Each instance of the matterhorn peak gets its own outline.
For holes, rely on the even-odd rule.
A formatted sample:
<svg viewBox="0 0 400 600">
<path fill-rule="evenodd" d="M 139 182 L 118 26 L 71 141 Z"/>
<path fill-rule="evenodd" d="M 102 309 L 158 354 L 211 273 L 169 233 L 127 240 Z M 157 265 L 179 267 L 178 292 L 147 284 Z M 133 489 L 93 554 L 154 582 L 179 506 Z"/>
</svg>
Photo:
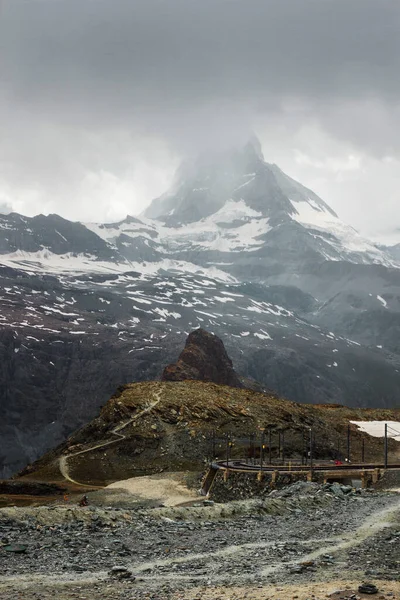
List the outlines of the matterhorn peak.
<svg viewBox="0 0 400 600">
<path fill-rule="evenodd" d="M 264 162 L 264 156 L 262 150 L 262 146 L 260 141 L 258 137 L 254 134 L 252 134 L 249 139 L 244 148 L 244 152 L 250 157 L 255 158 Z"/>
<path fill-rule="evenodd" d="M 201 153 L 194 161 L 185 161 L 177 172 L 174 185 L 170 191 L 154 201 L 145 211 L 144 216 L 162 221 L 167 225 L 175 227 L 185 224 L 197 222 L 214 215 L 233 202 L 246 206 L 253 216 L 273 218 L 276 223 L 296 212 L 288 195 L 293 189 L 299 197 L 300 183 L 296 189 L 286 176 L 264 160 L 260 140 L 252 134 L 242 147 L 234 146 L 224 150 L 218 149 Z M 307 198 L 312 192 L 304 189 L 301 195 Z"/>
</svg>

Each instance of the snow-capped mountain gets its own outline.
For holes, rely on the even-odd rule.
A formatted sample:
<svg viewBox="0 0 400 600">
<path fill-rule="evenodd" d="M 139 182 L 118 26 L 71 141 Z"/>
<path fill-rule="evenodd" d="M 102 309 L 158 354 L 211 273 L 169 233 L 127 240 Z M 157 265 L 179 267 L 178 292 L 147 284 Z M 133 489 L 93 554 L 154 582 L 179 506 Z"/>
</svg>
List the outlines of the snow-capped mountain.
<svg viewBox="0 0 400 600">
<path fill-rule="evenodd" d="M 360 235 L 351 227 L 343 223 L 329 206 L 313 192 L 287 176 L 275 165 L 267 164 L 264 160 L 258 143 L 254 141 L 240 151 L 200 159 L 193 165 L 183 167 L 179 173 L 179 177 L 171 192 L 154 201 L 143 215 L 156 219 L 166 226 L 159 230 L 159 241 L 172 242 L 172 249 L 176 251 L 186 243 L 194 249 L 208 251 L 212 250 L 222 254 L 226 252 L 256 252 L 272 242 L 275 246 L 279 237 L 282 249 L 288 248 L 328 260 L 343 260 L 366 264 L 377 263 L 392 266 L 394 261 L 390 256 Z"/>
<path fill-rule="evenodd" d="M 57 269 L 109 270 L 109 263 L 116 263 L 122 271 L 130 266 L 144 272 L 178 266 L 181 261 L 190 262 L 197 267 L 223 266 L 223 272 L 242 278 L 248 276 L 247 264 L 262 256 L 264 271 L 259 273 L 258 278 L 264 281 L 271 265 L 294 263 L 295 267 L 308 261 L 343 261 L 355 264 L 380 264 L 390 267 L 400 266 L 395 252 L 377 245 L 361 236 L 354 228 L 342 222 L 331 208 L 313 192 L 284 174 L 279 168 L 264 161 L 257 140 L 252 140 L 244 149 L 200 158 L 192 164 L 186 164 L 178 172 L 176 182 L 170 192 L 153 201 L 140 218 L 129 216 L 118 224 L 72 223 L 56 215 L 28 218 L 14 213 L 0 216 L 0 250 L 3 262 L 14 264 L 30 261 L 44 265 L 45 269 Z M 185 263 L 182 270 L 191 269 Z"/>
<path fill-rule="evenodd" d="M 2 408 L 0 468 L 5 476 L 61 440 L 74 429 L 93 417 L 99 406 L 121 383 L 158 377 L 165 365 L 176 359 L 190 330 L 200 326 L 221 336 L 238 372 L 292 399 L 304 402 L 339 402 L 350 405 L 395 406 L 400 396 L 400 266 L 396 254 L 365 239 L 341 220 L 322 199 L 263 159 L 258 141 L 252 140 L 244 149 L 203 157 L 181 167 L 171 191 L 154 201 L 143 215 L 112 224 L 74 223 L 53 215 L 30 218 L 15 214 L 0 215 L 0 374 L 0 404 Z"/>
</svg>

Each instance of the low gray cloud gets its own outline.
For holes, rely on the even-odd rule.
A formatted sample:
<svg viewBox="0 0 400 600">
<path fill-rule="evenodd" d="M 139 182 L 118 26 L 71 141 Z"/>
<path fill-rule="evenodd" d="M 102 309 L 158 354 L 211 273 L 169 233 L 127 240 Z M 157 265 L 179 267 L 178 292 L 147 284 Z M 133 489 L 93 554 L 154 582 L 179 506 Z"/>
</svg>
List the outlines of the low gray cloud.
<svg viewBox="0 0 400 600">
<path fill-rule="evenodd" d="M 56 211 L 71 218 L 111 219 L 125 212 L 137 212 L 167 185 L 180 158 L 211 146 L 238 143 L 254 130 L 261 136 L 267 160 L 274 161 L 321 194 L 353 223 L 367 230 L 374 221 L 374 205 L 380 201 L 380 228 L 393 221 L 390 211 L 399 188 L 396 176 L 400 154 L 399 128 L 400 4 L 395 0 L 136 0 L 2 0 L 0 18 L 0 189 L 14 208 L 26 213 Z M 374 196 L 380 188 L 385 198 Z"/>
</svg>

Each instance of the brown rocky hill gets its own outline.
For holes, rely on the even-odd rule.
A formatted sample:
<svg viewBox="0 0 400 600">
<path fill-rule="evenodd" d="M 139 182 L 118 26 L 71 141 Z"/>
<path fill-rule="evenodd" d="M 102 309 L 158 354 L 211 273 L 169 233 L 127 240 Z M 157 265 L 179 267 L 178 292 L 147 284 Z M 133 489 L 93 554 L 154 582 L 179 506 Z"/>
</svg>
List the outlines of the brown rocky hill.
<svg viewBox="0 0 400 600">
<path fill-rule="evenodd" d="M 202 470 L 206 462 L 217 457 L 224 458 L 226 445 L 225 434 L 230 433 L 234 440 L 233 455 L 246 456 L 249 434 L 259 434 L 259 428 L 271 426 L 273 456 L 277 455 L 278 431 L 285 431 L 286 456 L 300 456 L 303 448 L 303 438 L 309 436 L 309 427 L 313 428 L 315 435 L 315 456 L 323 458 L 336 458 L 338 446 L 345 453 L 348 420 L 385 420 L 400 421 L 400 410 L 352 409 L 336 405 L 307 405 L 290 402 L 268 394 L 206 382 L 188 381 L 184 382 L 149 382 L 129 384 L 121 388 L 105 405 L 96 419 L 74 434 L 63 444 L 26 469 L 21 475 L 40 481 L 59 482 L 69 478 L 78 483 L 100 485 L 134 476 L 170 470 Z M 383 460 L 383 440 L 361 434 L 353 424 L 351 436 L 352 460 L 360 460 L 362 438 L 366 440 L 366 460 Z M 400 445 L 391 440 L 390 449 L 393 454 Z"/>
<path fill-rule="evenodd" d="M 162 377 L 162 381 L 174 381 L 195 380 L 208 381 L 223 385 L 241 388 L 243 386 L 233 367 L 232 362 L 228 355 L 221 339 L 215 335 L 208 332 L 203 329 L 199 328 L 190 333 L 187 338 L 184 350 L 181 353 L 176 363 L 168 365 L 164 370 Z"/>
</svg>

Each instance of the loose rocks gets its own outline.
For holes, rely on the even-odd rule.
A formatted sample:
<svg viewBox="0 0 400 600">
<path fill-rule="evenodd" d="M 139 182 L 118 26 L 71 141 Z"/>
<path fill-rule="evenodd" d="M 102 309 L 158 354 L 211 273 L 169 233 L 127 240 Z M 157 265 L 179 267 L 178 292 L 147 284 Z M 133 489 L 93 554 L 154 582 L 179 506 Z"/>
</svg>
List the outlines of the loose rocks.
<svg viewBox="0 0 400 600">
<path fill-rule="evenodd" d="M 363 584 L 359 586 L 358 590 L 360 593 L 369 594 L 373 595 L 378 593 L 378 591 L 377 587 L 373 584 L 372 584 L 366 583 L 368 584 Z"/>
<path fill-rule="evenodd" d="M 123 566 L 115 566 L 110 570 L 109 574 L 112 578 L 121 579 L 119 580 L 125 579 L 134 580 L 136 579 L 128 568 Z"/>
</svg>

